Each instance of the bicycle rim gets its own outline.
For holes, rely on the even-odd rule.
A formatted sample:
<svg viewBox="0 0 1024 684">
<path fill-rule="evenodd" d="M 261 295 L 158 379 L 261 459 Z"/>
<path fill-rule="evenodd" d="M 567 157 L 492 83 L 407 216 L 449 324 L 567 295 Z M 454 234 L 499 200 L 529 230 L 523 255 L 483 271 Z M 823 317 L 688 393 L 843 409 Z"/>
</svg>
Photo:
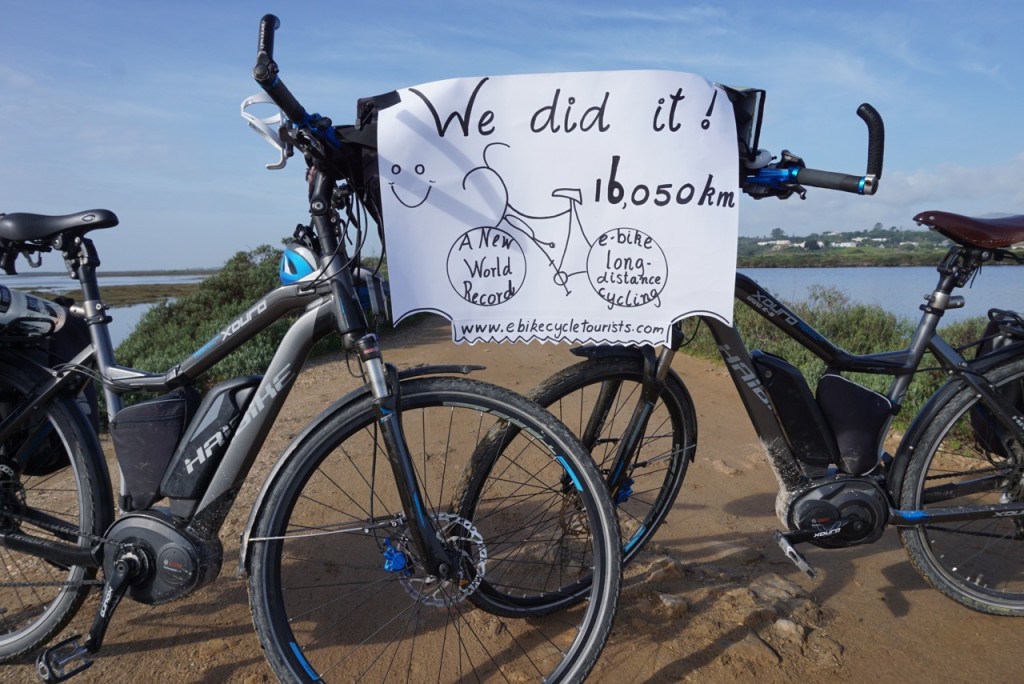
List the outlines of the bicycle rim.
<svg viewBox="0 0 1024 684">
<path fill-rule="evenodd" d="M 927 510 L 939 507 L 971 507 L 1024 501 L 1024 465 L 1022 445 L 1014 443 L 1009 452 L 978 432 L 978 416 L 986 413 L 973 391 L 963 390 L 954 397 L 919 443 L 904 484 L 901 505 L 906 510 Z M 994 517 L 901 528 L 901 536 L 914 564 L 930 583 L 949 597 L 973 609 L 994 614 L 1024 615 L 1024 517 Z M 1024 361 L 1004 365 L 986 376 L 1004 390 L 1024 383 Z"/>
<path fill-rule="evenodd" d="M 426 575 L 411 543 L 387 457 L 368 400 L 342 412 L 298 450 L 260 516 L 253 548 L 250 588 L 256 625 L 268 656 L 279 678 L 300 681 L 498 681 L 579 680 L 591 669 L 610 629 L 619 583 L 614 517 L 606 499 L 596 499 L 586 487 L 599 487 L 597 476 L 569 435 L 551 435 L 562 427 L 548 417 L 549 424 L 519 404 L 522 398 L 491 386 L 463 379 L 427 378 L 402 384 L 403 425 L 426 505 L 448 545 L 458 549 L 467 572 L 461 581 L 446 581 Z M 505 577 L 510 561 L 549 547 L 560 511 L 538 510 L 534 501 L 518 499 L 496 516 L 487 506 L 463 505 L 467 482 L 477 479 L 478 471 L 530 474 L 552 462 L 577 490 L 576 521 L 585 527 L 584 541 L 574 538 L 576 555 L 556 579 L 567 584 L 585 577 L 587 601 L 553 615 L 526 620 L 481 609 L 471 598 L 486 583 Z M 506 420 L 518 426 L 516 439 L 500 454 L 486 459 L 480 446 L 491 428 Z M 536 562 L 546 566 L 565 559 L 540 555 Z M 495 466 L 496 461 L 514 462 L 518 467 Z"/>
</svg>

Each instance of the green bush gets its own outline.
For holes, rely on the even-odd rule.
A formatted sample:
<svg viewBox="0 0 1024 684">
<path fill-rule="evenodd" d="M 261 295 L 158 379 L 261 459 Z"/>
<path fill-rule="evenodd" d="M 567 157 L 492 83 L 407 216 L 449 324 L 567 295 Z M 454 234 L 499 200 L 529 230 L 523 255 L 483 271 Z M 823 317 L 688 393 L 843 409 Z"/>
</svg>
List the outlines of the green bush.
<svg viewBox="0 0 1024 684">
<path fill-rule="evenodd" d="M 175 301 L 158 304 L 145 314 L 136 328 L 118 348 L 116 353 L 119 364 L 151 372 L 163 372 L 190 356 L 264 295 L 279 285 L 278 266 L 282 251 L 267 244 L 248 252 L 239 252 L 226 262 L 219 272 L 205 279 L 194 293 Z M 202 383 L 208 386 L 225 379 L 245 375 L 263 373 L 289 324 L 289 320 L 279 320 L 205 374 Z"/>
</svg>

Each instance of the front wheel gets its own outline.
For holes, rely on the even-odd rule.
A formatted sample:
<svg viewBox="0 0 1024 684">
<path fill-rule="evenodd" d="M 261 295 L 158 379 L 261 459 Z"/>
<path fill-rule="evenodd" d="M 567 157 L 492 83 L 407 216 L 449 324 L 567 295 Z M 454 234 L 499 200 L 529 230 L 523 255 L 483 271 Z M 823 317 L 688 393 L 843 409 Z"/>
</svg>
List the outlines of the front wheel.
<svg viewBox="0 0 1024 684">
<path fill-rule="evenodd" d="M 636 448 L 624 463 L 623 484 L 613 494 L 620 527 L 625 562 L 632 560 L 655 534 L 674 504 L 696 450 L 697 424 L 693 403 L 684 385 L 675 373 L 670 372 L 652 410 Z M 610 478 L 616 462 L 616 455 L 624 433 L 641 398 L 644 370 L 643 360 L 639 357 L 611 356 L 586 360 L 558 372 L 533 390 L 529 396 L 552 413 L 577 435 L 606 479 Z"/>
<path fill-rule="evenodd" d="M 962 507 L 1024 502 L 1024 446 L 1014 440 L 1006 442 L 998 436 L 1001 429 L 972 389 L 965 387 L 949 399 L 914 445 L 906 445 L 912 455 L 902 486 L 900 508 L 928 512 L 931 508 Z M 993 517 L 988 518 L 899 528 L 901 539 L 915 568 L 941 593 L 974 610 L 999 615 L 1024 616 L 1024 517 Z M 1024 359 L 1013 359 L 985 372 L 985 378 L 1007 396 L 1024 397 Z"/>
<path fill-rule="evenodd" d="M 621 560 L 614 514 L 592 463 L 563 425 L 517 394 L 469 379 L 434 377 L 401 383 L 402 424 L 425 504 L 444 544 L 461 560 L 459 577 L 439 578 L 426 573 L 413 543 L 369 396 L 335 413 L 305 439 L 279 474 L 254 529 L 249 588 L 256 628 L 275 673 L 284 681 L 453 682 L 488 680 L 519 681 L 581 681 L 591 669 L 607 638 L 617 601 Z M 478 599 L 483 594 L 547 602 L 560 596 L 573 596 L 564 609 L 548 615 L 525 609 L 520 620 L 514 601 Z M 495 430 L 515 434 L 493 449 Z"/>
</svg>

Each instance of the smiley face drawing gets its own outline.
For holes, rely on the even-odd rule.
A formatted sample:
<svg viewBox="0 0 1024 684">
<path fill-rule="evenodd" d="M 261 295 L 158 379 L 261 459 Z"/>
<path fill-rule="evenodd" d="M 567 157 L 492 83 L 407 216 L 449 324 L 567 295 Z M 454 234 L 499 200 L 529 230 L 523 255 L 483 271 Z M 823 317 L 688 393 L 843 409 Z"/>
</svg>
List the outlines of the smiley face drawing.
<svg viewBox="0 0 1024 684">
<path fill-rule="evenodd" d="M 402 169 L 401 165 L 394 163 L 391 168 L 392 181 L 388 181 L 392 194 L 402 205 L 410 209 L 417 208 L 426 202 L 430 194 L 434 180 L 423 177 L 426 170 L 424 164 L 417 164 L 413 167 L 412 172 Z"/>
</svg>

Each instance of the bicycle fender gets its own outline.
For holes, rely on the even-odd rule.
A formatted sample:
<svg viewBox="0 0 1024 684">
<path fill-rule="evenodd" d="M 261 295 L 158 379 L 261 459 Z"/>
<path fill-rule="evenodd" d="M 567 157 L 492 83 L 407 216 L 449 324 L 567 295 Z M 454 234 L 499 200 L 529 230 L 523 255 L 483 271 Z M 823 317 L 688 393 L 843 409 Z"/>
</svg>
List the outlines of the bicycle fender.
<svg viewBox="0 0 1024 684">
<path fill-rule="evenodd" d="M 912 447 L 919 442 L 923 433 L 936 419 L 939 413 L 959 390 L 965 385 L 955 376 L 942 385 L 930 398 L 914 418 L 902 439 L 888 471 L 886 482 L 888 492 L 893 502 L 898 502 L 910 459 L 914 457 L 916 452 L 911 451 Z M 992 367 L 1024 352 L 1024 342 L 1009 345 L 968 363 L 967 367 L 971 373 L 980 374 L 987 372 Z"/>
<path fill-rule="evenodd" d="M 611 345 L 588 345 L 570 348 L 570 352 L 576 356 L 589 359 L 614 357 L 643 358 L 643 353 L 639 347 L 633 346 Z"/>
<path fill-rule="evenodd" d="M 239 558 L 236 576 L 243 577 L 248 571 L 248 560 L 249 540 L 256 521 L 259 517 L 269 492 L 277 482 L 281 473 L 290 462 L 293 455 L 308 437 L 333 417 L 358 402 L 371 400 L 370 388 L 365 385 L 352 391 L 333 403 L 312 420 L 305 427 L 291 442 L 276 462 L 264 482 L 254 502 L 241 536 Z M 425 375 L 441 375 L 466 374 L 484 367 L 469 365 L 422 365 L 399 371 L 399 382 Z"/>
</svg>

